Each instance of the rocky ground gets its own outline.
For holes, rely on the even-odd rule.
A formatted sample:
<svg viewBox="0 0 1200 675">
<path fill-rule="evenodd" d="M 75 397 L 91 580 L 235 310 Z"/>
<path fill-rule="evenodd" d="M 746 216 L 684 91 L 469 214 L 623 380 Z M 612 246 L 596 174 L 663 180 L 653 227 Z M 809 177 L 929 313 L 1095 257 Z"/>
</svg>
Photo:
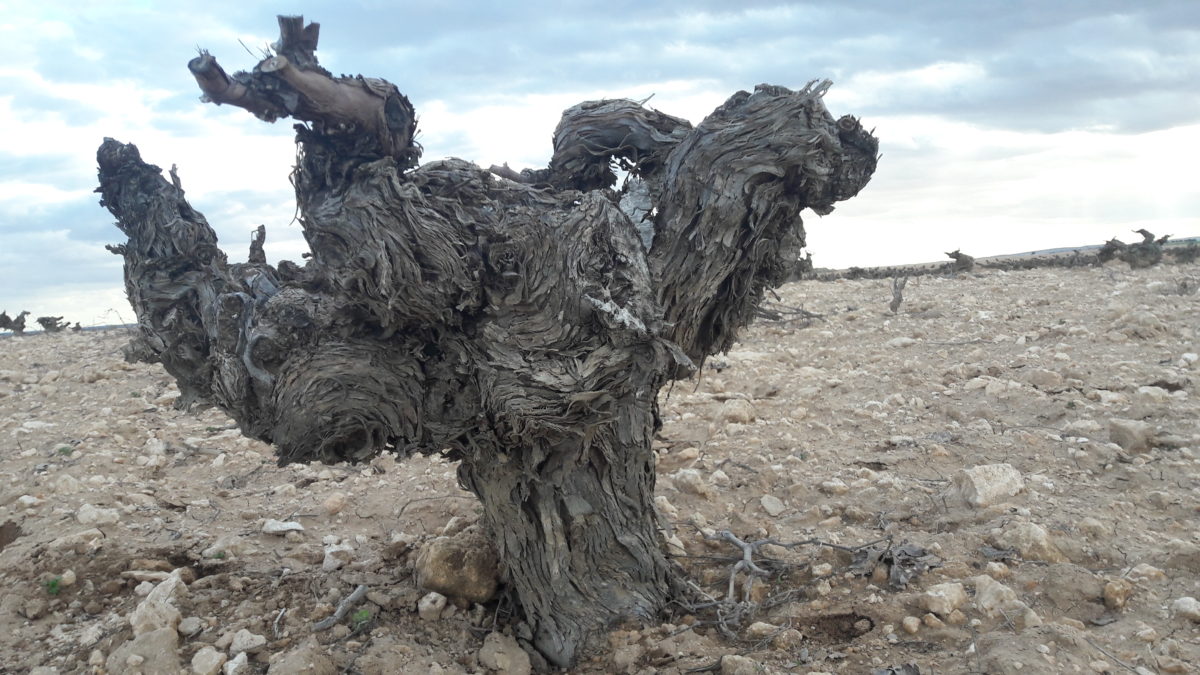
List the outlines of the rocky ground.
<svg viewBox="0 0 1200 675">
<path fill-rule="evenodd" d="M 703 593 L 724 601 L 739 550 L 720 533 L 726 529 L 747 542 L 772 537 L 792 547 L 761 545 L 753 558 L 773 575 L 749 584 L 741 571 L 733 576 L 735 600 L 719 611 L 682 608 L 662 625 L 621 627 L 576 670 L 581 673 L 987 673 L 1186 673 L 1200 665 L 1200 294 L 1200 266 L 1163 266 L 1137 271 L 1114 267 L 913 278 L 897 314 L 888 280 L 792 283 L 779 291 L 780 319 L 755 325 L 731 354 L 711 359 L 700 382 L 678 382 L 664 397 L 657 500 L 669 545 Z M 221 412 L 182 413 L 171 408 L 178 391 L 161 368 L 122 362 L 123 330 L 0 339 L 0 671 L 44 673 L 396 673 L 528 673 L 529 659 L 514 645 L 506 601 L 470 602 L 494 593 L 475 527 L 476 505 L 455 483 L 453 466 L 435 458 L 380 458 L 366 466 L 275 466 L 268 446 L 241 437 Z M 478 575 L 436 585 L 453 551 L 477 552 Z M 453 598 L 418 589 L 415 576 Z M 356 603 L 337 608 L 362 585 Z"/>
</svg>

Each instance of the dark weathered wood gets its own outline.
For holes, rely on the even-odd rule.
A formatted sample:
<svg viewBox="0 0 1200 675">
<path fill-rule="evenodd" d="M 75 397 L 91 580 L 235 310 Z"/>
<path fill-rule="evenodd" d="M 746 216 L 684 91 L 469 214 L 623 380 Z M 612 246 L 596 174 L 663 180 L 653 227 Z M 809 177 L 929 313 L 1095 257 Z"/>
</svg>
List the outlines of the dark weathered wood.
<svg viewBox="0 0 1200 675">
<path fill-rule="evenodd" d="M 26 323 L 25 317 L 31 313 L 27 311 L 23 311 L 19 313 L 15 319 L 11 317 L 4 311 L 0 313 L 0 330 L 9 330 L 15 335 L 22 335 L 25 329 Z"/>
<path fill-rule="evenodd" d="M 37 317 L 36 322 L 43 327 L 43 330 L 48 333 L 53 333 L 60 332 L 69 326 L 69 322 L 62 322 L 63 316 L 56 317 L 50 316 Z"/>
<path fill-rule="evenodd" d="M 1163 260 L 1163 247 L 1170 235 L 1156 239 L 1155 235 L 1144 228 L 1134 231 L 1143 237 L 1142 241 L 1131 244 L 1127 244 L 1115 238 L 1108 240 L 1098 253 L 1098 258 L 1101 263 L 1107 262 L 1113 259 L 1119 259 L 1129 264 L 1132 269 L 1139 269 L 1154 266 Z"/>
<path fill-rule="evenodd" d="M 256 233 L 249 262 L 229 265 L 204 217 L 186 205 L 181 186 L 139 158 L 136 148 L 107 139 L 98 153 L 102 199 L 130 240 L 111 249 L 125 257 L 126 285 L 140 325 L 128 356 L 161 363 L 179 380 L 182 406 L 203 398 L 219 405 L 238 421 L 244 434 L 275 444 L 281 461 L 360 461 L 382 451 L 441 453 L 460 462 L 460 484 L 476 494 L 523 610 L 529 641 L 555 665 L 570 665 L 590 635 L 622 618 L 652 618 L 682 586 L 662 549 L 653 504 L 654 470 L 650 439 L 658 426 L 656 393 L 671 378 L 686 377 L 705 356 L 729 347 L 755 311 L 764 291 L 785 279 L 804 240 L 799 214 L 806 207 L 823 214 L 864 187 L 875 166 L 877 143 L 853 118 L 833 119 L 821 103 L 827 82 L 797 91 L 768 86 L 738 93 L 697 127 L 629 101 L 592 101 L 568 109 L 554 136 L 554 156 L 546 169 L 519 173 L 448 159 L 416 167 L 415 114 L 405 98 L 387 81 L 331 77 L 315 60 L 317 30 L 285 16 L 278 51 L 249 73 L 226 74 L 207 53 L 188 65 L 211 101 L 236 105 L 268 120 L 288 116 L 308 122 L 297 127 L 300 150 L 294 176 L 300 223 L 312 253 L 306 264 L 267 265 Z M 615 162 L 633 175 L 623 195 L 612 191 Z"/>
<path fill-rule="evenodd" d="M 957 250 L 944 254 L 954 261 L 949 264 L 948 271 L 953 274 L 965 272 L 971 272 L 975 266 L 975 258 L 956 249 Z"/>
</svg>

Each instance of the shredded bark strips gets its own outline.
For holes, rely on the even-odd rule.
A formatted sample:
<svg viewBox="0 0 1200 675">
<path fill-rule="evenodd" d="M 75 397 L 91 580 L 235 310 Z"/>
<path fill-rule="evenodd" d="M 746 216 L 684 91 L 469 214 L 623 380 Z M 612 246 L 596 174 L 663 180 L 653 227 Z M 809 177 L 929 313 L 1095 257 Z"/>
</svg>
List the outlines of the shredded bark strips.
<svg viewBox="0 0 1200 675">
<path fill-rule="evenodd" d="M 206 51 L 188 65 L 209 101 L 245 108 L 263 120 L 298 119 L 295 182 L 299 219 L 312 254 L 306 264 L 266 264 L 259 231 L 248 263 L 229 264 L 205 218 L 188 205 L 179 182 L 142 160 L 136 148 L 107 138 L 98 153 L 102 201 L 129 239 L 112 250 L 124 256 L 126 285 L 140 328 L 127 356 L 161 364 L 179 381 L 181 406 L 207 400 L 229 412 L 246 435 L 275 444 L 281 461 L 362 461 L 381 451 L 443 453 L 460 461 L 459 482 L 478 497 L 526 620 L 525 638 L 553 664 L 570 665 L 589 636 L 622 617 L 652 618 L 683 585 L 660 545 L 653 502 L 652 434 L 658 426 L 656 394 L 668 380 L 689 376 L 706 356 L 728 348 L 756 312 L 765 291 L 784 281 L 805 241 L 799 211 L 826 213 L 864 187 L 876 166 L 877 142 L 852 116 L 834 120 L 821 101 L 829 82 L 813 83 L 798 91 L 766 85 L 733 96 L 697 127 L 629 101 L 586 102 L 565 111 L 548 168 L 519 174 L 501 166 L 496 174 L 455 158 L 416 166 L 415 110 L 393 84 L 365 77 L 333 77 L 316 62 L 317 25 L 283 16 L 276 51 L 250 71 L 228 75 Z M 611 166 L 617 161 L 633 175 L 625 194 L 640 194 L 636 223 L 623 211 Z"/>
</svg>

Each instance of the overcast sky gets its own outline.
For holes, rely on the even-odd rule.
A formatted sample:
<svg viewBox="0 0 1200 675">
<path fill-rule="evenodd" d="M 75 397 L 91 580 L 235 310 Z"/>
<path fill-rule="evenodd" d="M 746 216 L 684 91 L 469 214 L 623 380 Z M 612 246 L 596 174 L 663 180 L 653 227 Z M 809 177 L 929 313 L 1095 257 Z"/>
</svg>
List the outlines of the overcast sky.
<svg viewBox="0 0 1200 675">
<path fill-rule="evenodd" d="M 1100 0 L 1065 1 L 665 2 L 469 2 L 406 0 L 268 3 L 216 0 L 201 3 L 0 1 L 0 309 L 58 315 L 85 325 L 133 320 L 123 293 L 121 259 L 103 248 L 124 239 L 97 201 L 94 151 L 106 135 L 137 144 L 146 160 L 166 168 L 176 164 L 192 205 L 204 212 L 233 260 L 244 260 L 252 228 L 267 224 L 269 259 L 297 259 L 304 250 L 288 178 L 295 151 L 289 120 L 267 125 L 238 109 L 202 104 L 186 65 L 198 47 L 210 50 L 229 71 L 252 67 L 277 35 L 276 13 L 299 13 L 322 24 L 318 57 L 331 72 L 384 77 L 406 92 L 418 110 L 425 161 L 456 155 L 485 166 L 506 161 L 515 168 L 543 166 L 549 158 L 551 133 L 562 110 L 579 101 L 607 97 L 652 98 L 647 105 L 697 122 L 732 93 L 765 82 L 797 87 L 816 77 L 835 81 L 825 100 L 833 115 L 858 114 L 881 140 L 882 161 L 871 185 L 828 217 L 802 213 L 816 265 L 830 267 L 930 261 L 957 247 L 977 256 L 1101 242 L 1141 227 L 1178 237 L 1200 234 L 1200 171 L 1192 167 L 1200 142 L 1200 0 L 1116 2 Z"/>
</svg>

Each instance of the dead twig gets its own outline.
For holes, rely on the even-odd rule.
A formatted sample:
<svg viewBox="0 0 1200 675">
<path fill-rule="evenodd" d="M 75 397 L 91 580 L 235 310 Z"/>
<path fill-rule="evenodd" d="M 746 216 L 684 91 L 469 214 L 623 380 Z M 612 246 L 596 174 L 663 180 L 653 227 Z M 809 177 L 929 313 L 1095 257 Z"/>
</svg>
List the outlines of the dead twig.
<svg viewBox="0 0 1200 675">
<path fill-rule="evenodd" d="M 799 320 L 811 321 L 816 320 L 824 320 L 825 315 L 812 312 L 800 307 L 793 307 L 779 303 L 763 304 L 756 309 L 756 318 L 763 320 L 788 322 Z"/>
<path fill-rule="evenodd" d="M 334 614 L 318 622 L 313 625 L 313 632 L 323 631 L 333 627 L 348 613 L 351 608 L 365 597 L 368 587 L 364 584 L 359 584 L 351 594 L 341 601 L 335 610 Z"/>
<path fill-rule="evenodd" d="M 753 560 L 753 554 L 762 546 L 768 543 L 776 543 L 771 539 L 761 540 L 754 542 L 747 542 L 742 540 L 727 529 L 713 535 L 704 535 L 706 539 L 711 540 L 723 539 L 741 549 L 742 557 L 731 569 L 726 600 L 728 602 L 734 602 L 736 577 L 739 571 L 745 571 L 748 576 L 748 581 L 744 586 L 744 601 L 749 602 L 754 576 L 769 577 L 771 573 L 759 567 Z"/>
<path fill-rule="evenodd" d="M 903 302 L 903 291 L 907 283 L 909 277 L 905 276 L 893 278 L 891 288 L 893 297 L 889 305 L 890 311 L 895 314 Z"/>
<path fill-rule="evenodd" d="M 1084 636 L 1085 641 L 1121 666 L 1130 671 L 1131 672 L 1138 673 L 1137 669 L 1118 658 L 1110 652 L 1098 644 L 1089 637 Z"/>
</svg>

